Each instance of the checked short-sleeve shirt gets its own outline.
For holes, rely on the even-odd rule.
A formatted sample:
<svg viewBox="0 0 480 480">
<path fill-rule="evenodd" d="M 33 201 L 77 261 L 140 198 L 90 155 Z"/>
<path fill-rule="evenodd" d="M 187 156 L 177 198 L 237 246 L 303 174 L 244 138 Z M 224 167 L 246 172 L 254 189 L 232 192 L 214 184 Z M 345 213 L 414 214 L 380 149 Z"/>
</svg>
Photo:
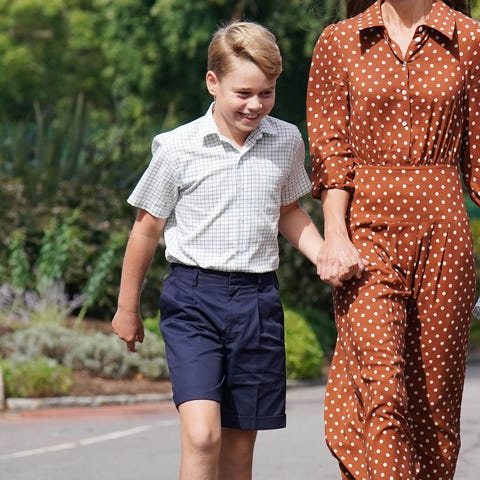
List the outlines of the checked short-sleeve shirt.
<svg viewBox="0 0 480 480">
<path fill-rule="evenodd" d="M 247 139 L 241 148 L 219 133 L 210 108 L 205 116 L 165 133 L 157 135 L 153 141 L 151 162 L 127 201 L 132 205 L 145 210 L 155 217 L 167 219 L 164 235 L 167 261 L 223 271 L 262 272 L 276 270 L 279 264 L 278 223 L 281 206 L 290 204 L 310 192 L 311 185 L 304 166 L 305 152 L 302 137 L 294 125 L 269 116 L 265 117 Z"/>
</svg>

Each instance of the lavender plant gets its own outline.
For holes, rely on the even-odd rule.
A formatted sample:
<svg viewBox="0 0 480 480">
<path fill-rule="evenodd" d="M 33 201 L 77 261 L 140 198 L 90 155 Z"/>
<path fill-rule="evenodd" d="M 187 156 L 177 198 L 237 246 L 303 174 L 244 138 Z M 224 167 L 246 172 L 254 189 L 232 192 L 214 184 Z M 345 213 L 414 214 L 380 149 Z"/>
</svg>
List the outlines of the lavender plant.
<svg viewBox="0 0 480 480">
<path fill-rule="evenodd" d="M 77 237 L 75 224 L 80 212 L 74 209 L 61 223 L 56 218 L 51 221 L 42 238 L 39 256 L 33 268 L 31 268 L 26 251 L 26 239 L 23 231 L 17 230 L 13 232 L 8 255 L 6 282 L 0 286 L 0 319 L 8 326 L 16 323 L 27 324 L 32 321 L 37 322 L 50 322 L 59 323 L 64 322 L 73 311 L 81 307 L 86 297 L 85 295 L 77 295 L 71 298 L 67 295 L 63 279 L 70 258 L 75 246 Z"/>
</svg>

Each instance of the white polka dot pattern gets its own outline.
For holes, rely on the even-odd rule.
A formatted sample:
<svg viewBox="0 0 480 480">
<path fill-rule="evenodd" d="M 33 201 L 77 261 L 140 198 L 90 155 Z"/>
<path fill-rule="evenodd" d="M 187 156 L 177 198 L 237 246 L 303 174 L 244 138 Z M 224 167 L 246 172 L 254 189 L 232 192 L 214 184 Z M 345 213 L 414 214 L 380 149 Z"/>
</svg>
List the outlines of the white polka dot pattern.
<svg viewBox="0 0 480 480">
<path fill-rule="evenodd" d="M 456 165 L 460 160 L 467 187 L 475 202 L 480 205 L 480 61 L 480 23 L 451 9 L 439 0 L 434 3 L 431 14 L 426 24 L 419 27 L 405 58 L 386 33 L 380 11 L 380 1 L 359 16 L 327 27 L 319 38 L 313 53 L 308 86 L 307 105 L 307 122 L 313 170 L 313 193 L 317 198 L 325 187 L 353 189 L 354 165 L 358 163 L 372 165 Z"/>
<path fill-rule="evenodd" d="M 325 28 L 313 52 L 307 98 L 307 118 L 312 164 L 313 195 L 319 197 L 324 188 L 349 189 L 352 194 L 347 216 L 352 242 L 370 264 L 360 279 L 353 279 L 333 291 L 338 339 L 326 390 L 325 423 L 327 443 L 340 464 L 342 478 L 360 480 L 453 480 L 460 443 L 460 413 L 469 327 L 475 292 L 475 276 L 471 236 L 458 168 L 460 164 L 465 184 L 474 201 L 480 205 L 480 122 L 480 23 L 450 9 L 440 0 L 435 1 L 426 23 L 417 28 L 405 58 L 384 29 L 379 0 L 361 15 Z"/>
</svg>

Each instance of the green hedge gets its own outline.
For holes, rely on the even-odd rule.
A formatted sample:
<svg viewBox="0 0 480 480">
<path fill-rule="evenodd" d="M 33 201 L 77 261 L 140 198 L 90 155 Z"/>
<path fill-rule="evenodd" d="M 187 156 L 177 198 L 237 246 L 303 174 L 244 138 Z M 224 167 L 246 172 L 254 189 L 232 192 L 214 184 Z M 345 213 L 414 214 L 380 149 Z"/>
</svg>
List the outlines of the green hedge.
<svg viewBox="0 0 480 480">
<path fill-rule="evenodd" d="M 287 377 L 290 379 L 313 379 L 320 378 L 322 374 L 322 370 L 325 364 L 325 357 L 320 343 L 313 329 L 304 316 L 292 310 L 285 309 L 285 336 Z"/>
<path fill-rule="evenodd" d="M 51 359 L 44 357 L 37 357 L 37 358 L 12 361 L 2 361 L 0 365 L 3 371 L 5 391 L 6 397 L 27 397 L 34 398 L 67 395 L 71 390 L 74 384 L 73 373 L 72 369 L 62 365 Z"/>
</svg>

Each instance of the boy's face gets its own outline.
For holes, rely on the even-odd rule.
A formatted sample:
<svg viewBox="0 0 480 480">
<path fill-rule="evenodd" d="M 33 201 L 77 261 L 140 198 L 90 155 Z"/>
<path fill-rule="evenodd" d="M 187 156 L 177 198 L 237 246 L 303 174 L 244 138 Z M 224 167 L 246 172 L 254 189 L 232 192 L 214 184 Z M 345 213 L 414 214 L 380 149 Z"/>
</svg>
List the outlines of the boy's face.
<svg viewBox="0 0 480 480">
<path fill-rule="evenodd" d="M 221 133 L 235 142 L 239 145 L 243 145 L 248 136 L 258 125 L 262 118 L 269 114 L 275 104 L 275 93 L 276 79 L 268 78 L 262 70 L 253 62 L 233 57 L 232 68 L 224 77 L 219 80 L 213 71 L 207 72 L 206 79 L 208 91 L 215 99 L 213 114 L 215 121 Z"/>
</svg>

